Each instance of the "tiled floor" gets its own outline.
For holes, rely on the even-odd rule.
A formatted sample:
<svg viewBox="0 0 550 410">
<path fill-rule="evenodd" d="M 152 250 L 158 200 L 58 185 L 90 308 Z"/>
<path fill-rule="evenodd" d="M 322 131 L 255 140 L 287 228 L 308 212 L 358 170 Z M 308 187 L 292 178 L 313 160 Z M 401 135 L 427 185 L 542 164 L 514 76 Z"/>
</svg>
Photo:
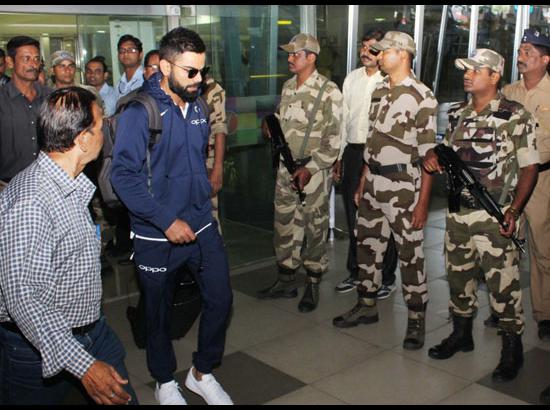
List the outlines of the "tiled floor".
<svg viewBox="0 0 550 410">
<path fill-rule="evenodd" d="M 406 325 L 406 311 L 400 288 L 390 298 L 379 302 L 380 322 L 344 330 L 333 327 L 331 320 L 352 306 L 357 298 L 354 292 L 343 295 L 334 293 L 334 286 L 346 276 L 345 267 L 347 244 L 345 234 L 337 231 L 333 242 L 329 243 L 330 267 L 322 282 L 320 305 L 314 312 L 303 314 L 296 309 L 299 299 L 259 301 L 254 296 L 256 291 L 272 283 L 275 276 L 275 266 L 269 248 L 259 253 L 261 262 L 231 270 L 234 296 L 234 311 L 228 330 L 224 362 L 214 373 L 237 404 L 522 404 L 537 403 L 540 391 L 550 383 L 550 343 L 540 342 L 531 313 L 527 265 L 522 263 L 523 304 L 526 315 L 526 330 L 524 338 L 525 364 L 516 380 L 503 384 L 492 383 L 490 375 L 499 360 L 501 344 L 495 330 L 484 328 L 483 321 L 489 314 L 487 293 L 482 289 L 479 299 L 480 308 L 474 326 L 475 351 L 468 353 L 458 353 L 449 360 L 437 361 L 428 357 L 427 350 L 450 333 L 448 318 L 448 285 L 445 278 L 443 248 L 445 201 L 440 197 L 434 197 L 425 236 L 426 267 L 429 280 L 430 302 L 428 306 L 426 344 L 420 351 L 406 351 L 401 347 Z M 156 404 L 153 394 L 153 381 L 147 369 L 144 351 L 135 347 L 125 315 L 126 307 L 135 303 L 135 297 L 124 297 L 105 304 L 104 309 L 108 321 L 122 339 L 127 351 L 127 364 L 132 382 L 142 404 Z M 180 371 L 175 376 L 182 386 L 184 396 L 190 404 L 204 404 L 203 400 L 183 387 L 197 338 L 197 322 L 186 337 L 174 343 Z M 337 197 L 337 228 L 344 228 L 341 216 L 341 198 Z M 238 246 L 270 246 L 270 237 L 263 242 Z M 131 285 L 119 282 L 118 287 Z"/>
</svg>

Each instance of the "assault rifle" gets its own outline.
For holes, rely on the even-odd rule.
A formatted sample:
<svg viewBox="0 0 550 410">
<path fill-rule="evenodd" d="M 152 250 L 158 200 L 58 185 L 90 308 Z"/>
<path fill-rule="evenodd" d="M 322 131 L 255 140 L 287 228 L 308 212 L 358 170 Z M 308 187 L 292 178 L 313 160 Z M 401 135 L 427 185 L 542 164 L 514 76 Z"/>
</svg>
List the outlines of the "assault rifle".
<svg viewBox="0 0 550 410">
<path fill-rule="evenodd" d="M 279 156 L 282 156 L 282 161 L 284 166 L 292 176 L 299 166 L 293 157 L 287 142 L 280 126 L 280 124 L 277 118 L 273 113 L 264 117 L 271 136 L 271 140 L 273 148 L 274 161 L 277 165 L 278 163 Z M 293 183 L 297 190 L 301 204 L 305 207 L 305 193 L 300 189 L 296 180 L 294 180 Z"/>
<path fill-rule="evenodd" d="M 495 217 L 500 225 L 506 230 L 508 229 L 504 216 L 499 206 L 486 189 L 476 178 L 470 170 L 453 149 L 440 143 L 433 149 L 438 157 L 440 163 L 445 169 L 449 177 L 449 212 L 458 212 L 460 209 L 460 194 L 463 188 L 467 188 L 470 193 L 477 201 L 491 216 Z M 524 241 L 520 240 L 513 234 L 511 239 L 521 252 L 526 253 L 523 244 Z"/>
</svg>

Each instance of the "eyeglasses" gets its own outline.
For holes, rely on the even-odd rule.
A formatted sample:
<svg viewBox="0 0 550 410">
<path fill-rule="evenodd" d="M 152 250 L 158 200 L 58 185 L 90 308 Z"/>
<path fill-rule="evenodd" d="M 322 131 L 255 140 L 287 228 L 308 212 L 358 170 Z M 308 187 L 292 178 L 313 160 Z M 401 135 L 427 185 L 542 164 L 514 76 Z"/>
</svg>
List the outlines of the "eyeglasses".
<svg viewBox="0 0 550 410">
<path fill-rule="evenodd" d="M 191 79 L 195 78 L 198 73 L 200 72 L 202 78 L 204 79 L 210 68 L 211 67 L 207 66 L 200 70 L 192 67 L 188 67 L 180 66 L 172 62 L 168 61 L 171 64 L 184 70 L 188 72 L 188 78 Z"/>
<path fill-rule="evenodd" d="M 150 68 L 156 71 L 160 70 L 159 69 L 159 65 L 153 64 L 149 64 L 144 66 L 146 67 L 144 68 Z"/>
<path fill-rule="evenodd" d="M 140 51 L 136 48 L 119 48 L 118 51 L 119 54 L 134 53 L 136 53 Z"/>
</svg>

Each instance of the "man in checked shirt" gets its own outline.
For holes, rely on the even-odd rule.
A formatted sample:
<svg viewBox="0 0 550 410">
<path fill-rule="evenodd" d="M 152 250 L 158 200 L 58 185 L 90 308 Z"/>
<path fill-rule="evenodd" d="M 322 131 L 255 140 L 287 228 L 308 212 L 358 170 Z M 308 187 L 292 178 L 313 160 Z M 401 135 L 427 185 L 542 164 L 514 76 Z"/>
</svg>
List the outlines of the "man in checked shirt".
<svg viewBox="0 0 550 410">
<path fill-rule="evenodd" d="M 102 113 L 92 93 L 79 87 L 68 87 L 54 91 L 41 106 L 38 123 L 38 139 L 41 150 L 36 160 L 13 178 L 0 197 L 0 404 L 61 404 L 69 388 L 71 376 L 78 378 L 91 398 L 98 404 L 137 404 L 136 396 L 130 384 L 124 363 L 125 351 L 118 338 L 106 323 L 100 311 L 102 287 L 101 282 L 100 243 L 87 206 L 96 188 L 82 172 L 86 164 L 97 158 L 103 144 Z"/>
</svg>

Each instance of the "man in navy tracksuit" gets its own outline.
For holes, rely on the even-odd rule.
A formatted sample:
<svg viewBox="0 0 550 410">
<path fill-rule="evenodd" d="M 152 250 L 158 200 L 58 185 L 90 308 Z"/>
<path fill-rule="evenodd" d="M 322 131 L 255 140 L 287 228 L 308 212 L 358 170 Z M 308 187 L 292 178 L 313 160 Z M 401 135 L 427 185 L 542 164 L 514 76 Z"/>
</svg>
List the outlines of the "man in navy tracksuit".
<svg viewBox="0 0 550 410">
<path fill-rule="evenodd" d="M 227 256 L 215 221 L 212 217 L 210 195 L 211 188 L 205 165 L 205 156 L 209 130 L 207 116 L 196 101 L 201 81 L 205 73 L 205 44 L 195 32 L 179 27 L 166 34 L 160 42 L 160 71 L 143 84 L 143 90 L 156 99 L 162 118 L 163 129 L 159 140 L 150 151 L 151 183 L 148 187 L 149 173 L 146 159 L 150 136 L 146 109 L 141 103 L 133 103 L 123 112 L 118 120 L 111 173 L 111 181 L 116 192 L 129 210 L 134 241 L 135 260 L 145 301 L 147 337 L 146 347 L 148 368 L 157 382 L 155 396 L 160 404 L 186 404 L 173 375 L 177 367 L 175 356 L 169 334 L 170 316 L 175 284 L 175 272 L 185 263 L 195 271 L 201 292 L 203 304 L 199 330 L 198 351 L 193 354 L 193 364 L 185 383 L 188 388 L 203 397 L 208 404 L 232 404 L 231 399 L 211 374 L 213 366 L 220 362 L 223 354 L 227 323 L 232 301 Z"/>
</svg>

